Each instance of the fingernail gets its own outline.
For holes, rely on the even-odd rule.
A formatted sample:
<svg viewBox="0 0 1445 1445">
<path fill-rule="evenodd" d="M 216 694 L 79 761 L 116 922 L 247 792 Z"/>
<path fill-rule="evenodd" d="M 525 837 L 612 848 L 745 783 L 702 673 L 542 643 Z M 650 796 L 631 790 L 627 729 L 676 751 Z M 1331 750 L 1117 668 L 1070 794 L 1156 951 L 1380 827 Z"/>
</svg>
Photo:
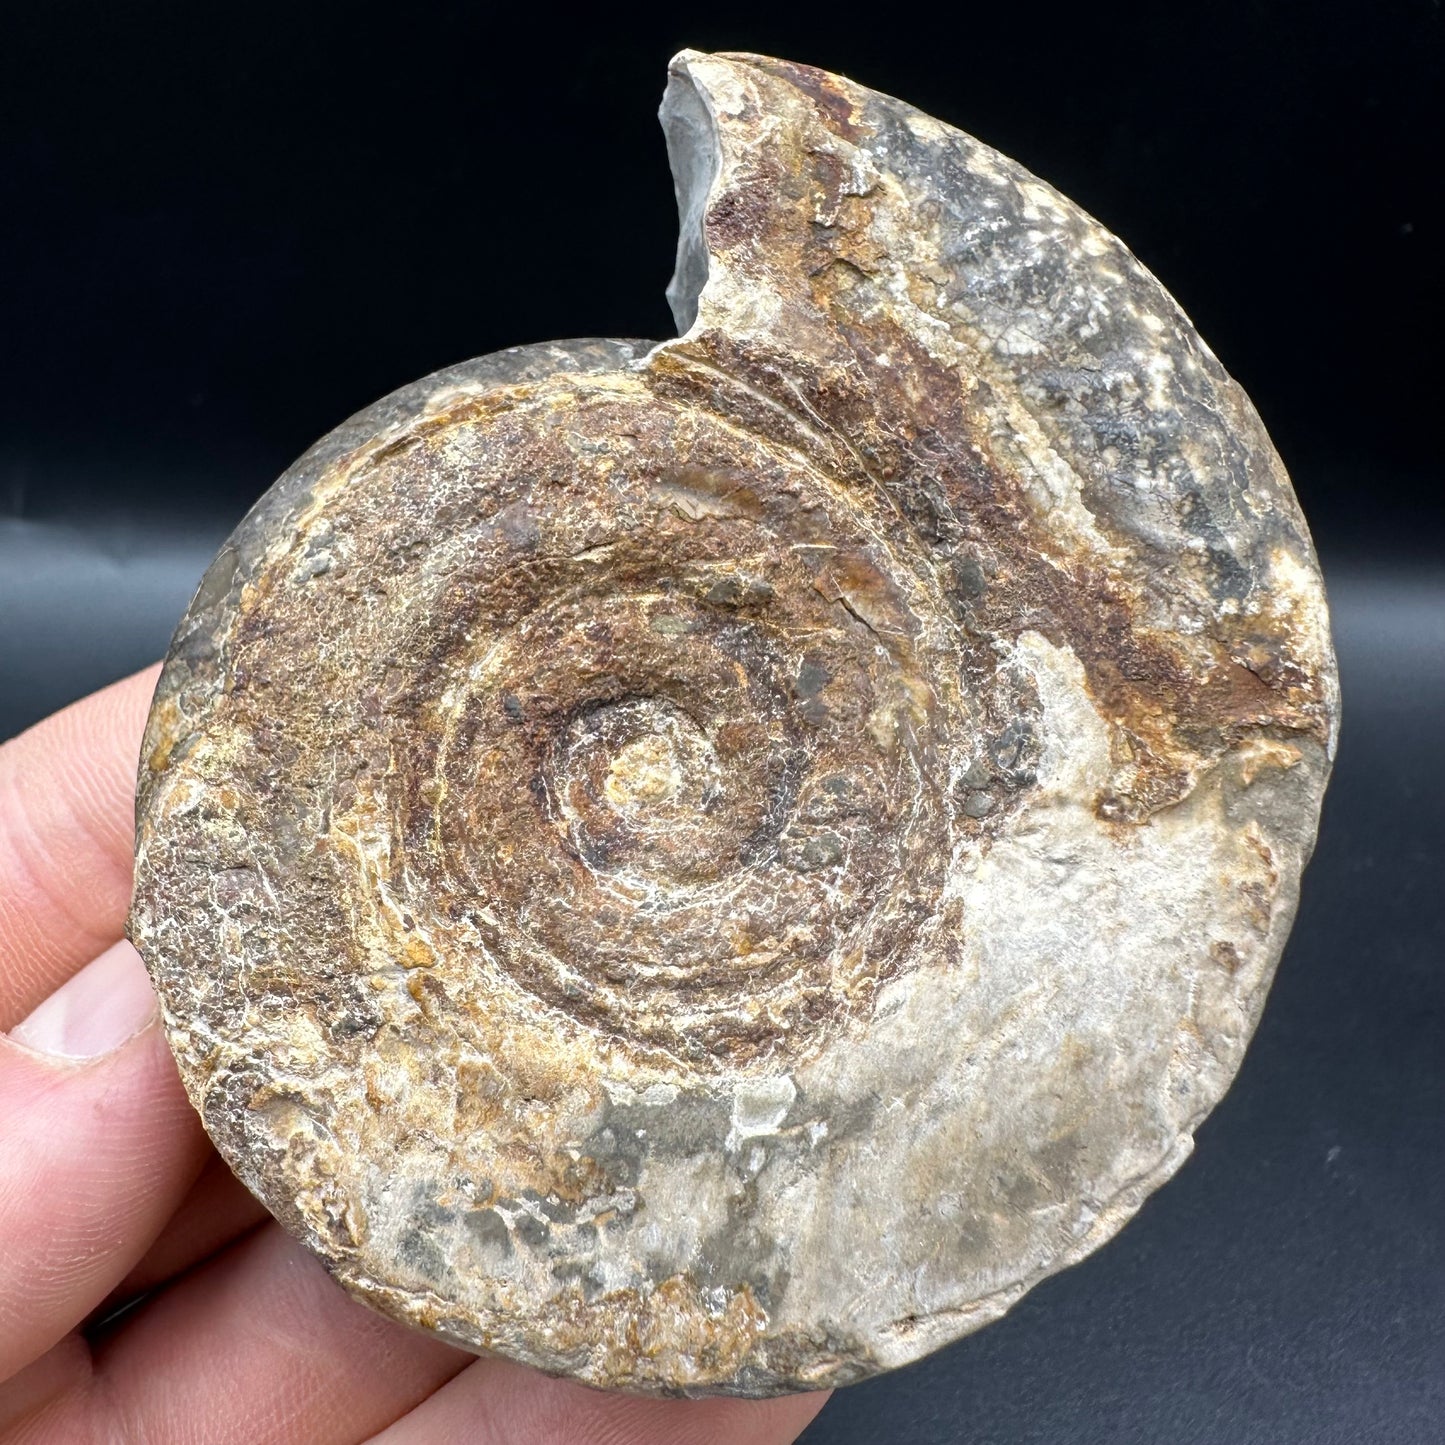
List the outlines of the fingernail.
<svg viewBox="0 0 1445 1445">
<path fill-rule="evenodd" d="M 139 955 L 130 943 L 122 941 L 107 949 L 40 1004 L 8 1034 L 11 1039 L 42 1053 L 75 1060 L 95 1059 L 113 1051 L 141 1030 L 156 1013 L 157 1000 Z"/>
</svg>

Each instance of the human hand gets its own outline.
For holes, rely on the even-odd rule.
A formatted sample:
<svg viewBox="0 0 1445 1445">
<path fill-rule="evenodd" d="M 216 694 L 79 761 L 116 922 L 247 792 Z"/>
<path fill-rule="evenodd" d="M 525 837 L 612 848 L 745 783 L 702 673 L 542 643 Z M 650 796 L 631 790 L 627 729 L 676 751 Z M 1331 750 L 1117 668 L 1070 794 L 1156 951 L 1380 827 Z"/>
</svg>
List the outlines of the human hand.
<svg viewBox="0 0 1445 1445">
<path fill-rule="evenodd" d="M 183 1092 L 159 1023 L 155 997 L 135 950 L 120 938 L 131 885 L 133 783 L 140 737 L 157 673 L 152 668 L 87 698 L 0 747 L 0 1032 L 0 1113 L 0 1445 L 74 1445 L 78 1442 L 335 1445 L 372 1440 L 390 1445 L 553 1445 L 779 1445 L 794 1440 L 827 1398 L 821 1394 L 762 1401 L 661 1401 L 596 1392 L 501 1360 L 476 1358 L 390 1322 L 350 1300 L 239 1184 L 210 1146 Z"/>
</svg>

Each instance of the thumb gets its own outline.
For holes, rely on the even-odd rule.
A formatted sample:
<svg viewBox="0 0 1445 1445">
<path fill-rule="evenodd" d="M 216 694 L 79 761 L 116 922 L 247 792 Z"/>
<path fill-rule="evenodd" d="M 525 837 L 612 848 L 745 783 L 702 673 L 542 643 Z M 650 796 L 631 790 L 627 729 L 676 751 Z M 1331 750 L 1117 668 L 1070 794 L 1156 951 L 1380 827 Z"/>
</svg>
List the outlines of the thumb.
<svg viewBox="0 0 1445 1445">
<path fill-rule="evenodd" d="M 155 997 L 135 949 L 123 942 L 112 946 L 61 986 L 0 1041 L 0 1359 L 0 1380 L 8 1378 L 68 1333 L 123 1278 L 173 1212 L 206 1158 L 205 1138 L 180 1084 L 159 1024 Z"/>
</svg>

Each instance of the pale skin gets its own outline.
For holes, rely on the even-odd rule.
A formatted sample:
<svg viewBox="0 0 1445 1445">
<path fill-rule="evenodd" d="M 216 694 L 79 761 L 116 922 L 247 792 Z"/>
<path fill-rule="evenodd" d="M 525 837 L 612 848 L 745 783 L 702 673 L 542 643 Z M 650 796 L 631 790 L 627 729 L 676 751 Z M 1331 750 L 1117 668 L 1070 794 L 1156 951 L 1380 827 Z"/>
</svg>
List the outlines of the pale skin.
<svg viewBox="0 0 1445 1445">
<path fill-rule="evenodd" d="M 130 893 L 134 765 L 157 670 L 151 668 L 82 700 L 0 747 L 0 1445 L 355 1445 L 581 1445 L 782 1445 L 795 1439 L 824 1403 L 822 1393 L 764 1401 L 660 1401 L 600 1393 L 499 1360 L 481 1360 L 389 1322 L 350 1300 L 239 1184 L 212 1149 L 183 1093 L 140 960 L 120 936 Z"/>
</svg>

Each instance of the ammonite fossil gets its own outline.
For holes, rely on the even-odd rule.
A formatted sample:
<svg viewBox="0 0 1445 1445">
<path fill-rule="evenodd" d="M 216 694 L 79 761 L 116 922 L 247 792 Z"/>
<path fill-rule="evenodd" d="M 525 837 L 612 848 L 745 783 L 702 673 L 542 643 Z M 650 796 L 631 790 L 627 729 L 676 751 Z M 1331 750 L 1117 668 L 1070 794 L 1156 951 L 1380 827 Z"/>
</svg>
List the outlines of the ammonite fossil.
<svg viewBox="0 0 1445 1445">
<path fill-rule="evenodd" d="M 152 970 L 184 1081 L 222 1155 L 360 1300 L 457 1343 L 610 1387 L 759 1394 L 839 1384 L 906 1362 L 995 1318 L 1035 1282 L 1097 1248 L 1177 1169 L 1242 1059 L 1291 919 L 1333 750 L 1337 687 L 1320 576 L 1290 484 L 1254 410 L 1164 291 L 1112 235 L 1014 162 L 906 105 L 815 69 L 754 56 L 681 54 L 662 106 L 683 221 L 671 297 L 681 336 L 658 344 L 600 339 L 518 348 L 446 370 L 376 403 L 308 451 L 243 521 L 207 574 L 171 648 L 143 748 L 133 937 Z"/>
</svg>

